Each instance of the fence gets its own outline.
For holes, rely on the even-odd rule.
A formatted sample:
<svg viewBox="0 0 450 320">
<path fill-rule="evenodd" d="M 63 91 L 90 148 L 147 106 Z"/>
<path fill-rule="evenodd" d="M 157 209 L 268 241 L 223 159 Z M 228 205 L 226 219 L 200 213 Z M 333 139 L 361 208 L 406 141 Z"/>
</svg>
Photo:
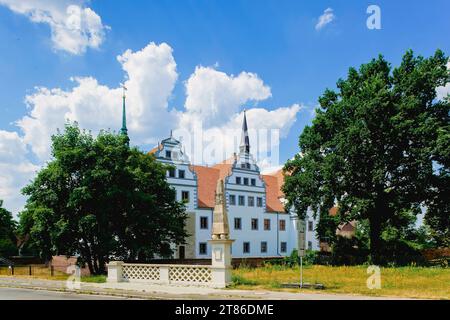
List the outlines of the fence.
<svg viewBox="0 0 450 320">
<path fill-rule="evenodd" d="M 10 266 L 0 267 L 0 275 L 7 276 L 54 276 L 55 272 L 53 267 L 48 267 L 44 265 L 37 265 L 19 266 L 13 265 L 15 266 Z"/>
<path fill-rule="evenodd" d="M 197 265 L 171 265 L 149 264 L 121 264 L 122 281 L 133 282 L 148 282 L 170 284 L 186 284 L 203 285 L 207 286 L 211 284 L 212 280 L 212 271 L 211 266 Z"/>
</svg>

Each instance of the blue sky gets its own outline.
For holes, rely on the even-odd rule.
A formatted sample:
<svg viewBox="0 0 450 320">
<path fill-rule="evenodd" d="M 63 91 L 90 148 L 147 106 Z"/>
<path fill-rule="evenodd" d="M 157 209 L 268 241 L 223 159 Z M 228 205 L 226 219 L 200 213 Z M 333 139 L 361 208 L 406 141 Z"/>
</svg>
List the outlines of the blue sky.
<svg viewBox="0 0 450 320">
<path fill-rule="evenodd" d="M 0 93 L 0 130 L 17 133 L 18 139 L 24 143 L 24 161 L 38 166 L 46 159 L 36 156 L 31 139 L 24 135 L 23 129 L 15 123 L 31 112 L 37 105 L 25 106 L 25 96 L 34 94 L 36 86 L 70 92 L 76 85 L 70 77 L 92 77 L 100 84 L 113 89 L 125 80 L 125 73 L 116 57 L 129 49 L 133 52 L 141 50 L 151 42 L 170 45 L 176 65 L 177 78 L 168 98 L 168 106 L 182 112 L 186 109 L 186 82 L 193 74 L 198 66 L 210 67 L 229 76 L 247 72 L 255 73 L 271 93 L 270 97 L 253 99 L 249 97 L 236 107 L 240 110 L 255 106 L 270 110 L 299 104 L 303 106 L 295 115 L 296 121 L 289 124 L 288 133 L 280 143 L 280 159 L 282 163 L 298 151 L 297 141 L 302 128 L 312 120 L 312 111 L 318 98 L 328 86 L 333 89 L 338 78 L 344 77 L 350 66 L 358 66 L 381 53 L 396 66 L 405 50 L 412 49 L 418 54 L 429 56 L 438 48 L 449 54 L 450 2 L 445 0 L 423 1 L 293 1 L 236 0 L 146 1 L 101 1 L 63 0 L 92 10 L 101 20 L 103 33 L 101 43 L 88 46 L 76 53 L 55 47 L 50 23 L 37 22 L 30 18 L 30 8 L 15 8 L 10 0 L 0 0 Z M 369 30 L 366 26 L 367 8 L 371 3 L 381 7 L 382 30 Z M 330 7 L 334 17 L 330 23 L 317 30 L 318 18 Z M 9 208 L 18 208 L 20 200 L 4 192 L 6 198 L 11 197 Z M 144 149 L 153 142 L 136 139 Z M 39 0 L 46 9 L 51 0 Z M 12 188 L 18 188 L 18 183 L 12 183 Z"/>
</svg>

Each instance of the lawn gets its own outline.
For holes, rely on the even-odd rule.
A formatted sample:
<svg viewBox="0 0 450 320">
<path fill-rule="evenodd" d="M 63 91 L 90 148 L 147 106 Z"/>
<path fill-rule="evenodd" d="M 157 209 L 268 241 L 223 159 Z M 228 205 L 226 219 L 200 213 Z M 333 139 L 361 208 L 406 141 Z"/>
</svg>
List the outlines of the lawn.
<svg viewBox="0 0 450 320">
<path fill-rule="evenodd" d="M 348 266 L 336 267 L 315 265 L 304 267 L 304 282 L 315 284 L 320 283 L 325 286 L 325 290 L 305 289 L 301 290 L 310 291 L 332 293 L 355 294 L 381 296 L 392 296 L 416 298 L 450 299 L 450 268 L 442 268 L 403 267 L 393 268 L 381 268 L 381 289 L 368 289 L 366 282 L 370 274 L 367 274 L 367 266 Z M 250 268 L 243 267 L 233 270 L 234 288 L 245 289 L 261 289 L 298 291 L 302 289 L 282 289 L 280 284 L 292 282 L 299 282 L 300 274 L 299 267 L 292 268 L 281 266 L 266 266 L 268 267 Z"/>
</svg>

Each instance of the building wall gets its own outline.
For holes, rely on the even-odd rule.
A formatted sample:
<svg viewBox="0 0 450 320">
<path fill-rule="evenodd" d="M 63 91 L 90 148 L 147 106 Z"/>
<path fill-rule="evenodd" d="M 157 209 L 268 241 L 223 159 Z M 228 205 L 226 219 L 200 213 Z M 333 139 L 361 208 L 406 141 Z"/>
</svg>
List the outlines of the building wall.
<svg viewBox="0 0 450 320">
<path fill-rule="evenodd" d="M 235 240 L 232 246 L 232 257 L 239 258 L 277 257 L 290 255 L 293 249 L 298 248 L 298 228 L 296 215 L 277 212 L 267 212 L 265 183 L 260 174 L 259 169 L 249 155 L 245 155 L 236 159 L 229 176 L 225 178 L 225 191 L 230 231 L 230 238 Z M 175 177 L 170 177 L 168 172 L 168 183 L 176 190 L 177 200 L 181 201 L 183 191 L 189 191 L 189 199 L 186 203 L 188 218 L 186 225 L 186 231 L 192 235 L 185 240 L 185 259 L 208 259 L 211 255 L 211 249 L 208 242 L 211 237 L 213 214 L 213 208 L 198 208 L 197 185 L 198 181 L 195 172 L 191 170 L 190 162 L 182 153 L 180 143 L 171 138 L 164 141 L 161 149 L 156 154 L 158 161 L 176 166 Z M 314 251 L 320 248 L 314 232 L 306 228 L 306 247 L 309 242 L 311 247 Z M 166 157 L 166 150 L 177 154 L 177 159 L 170 159 Z M 201 217 L 207 218 L 207 229 L 201 229 Z M 235 218 L 241 218 L 241 230 L 235 229 Z M 252 219 L 258 219 L 258 230 L 252 230 Z M 270 220 L 270 230 L 264 230 L 264 219 Z M 250 243 L 250 252 L 244 252 L 244 242 Z M 266 242 L 267 252 L 261 252 L 261 242 Z M 280 230 L 280 220 L 285 220 L 285 231 Z M 239 196 L 244 196 L 244 205 L 239 205 Z M 249 207 L 249 197 L 254 197 L 254 205 Z M 174 258 L 179 258 L 179 249 L 175 248 Z M 179 170 L 184 170 L 184 178 L 179 177 Z M 231 204 L 230 197 L 235 195 L 235 204 Z M 206 252 L 200 253 L 201 243 L 204 249 L 206 245 Z M 262 198 L 262 205 L 258 206 L 258 197 Z M 244 185 L 244 179 L 248 179 L 248 185 Z M 285 243 L 285 249 L 282 253 L 282 243 Z M 236 180 L 238 176 L 241 180 L 239 185 Z M 313 220 L 314 229 L 317 221 Z M 254 178 L 255 186 L 251 183 Z"/>
</svg>

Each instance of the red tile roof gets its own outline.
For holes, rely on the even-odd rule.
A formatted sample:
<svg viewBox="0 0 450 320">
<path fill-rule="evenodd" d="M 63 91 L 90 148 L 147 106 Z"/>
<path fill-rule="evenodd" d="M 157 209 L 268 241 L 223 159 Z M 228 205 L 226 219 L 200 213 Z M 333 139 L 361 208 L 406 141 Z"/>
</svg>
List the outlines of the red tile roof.
<svg viewBox="0 0 450 320">
<path fill-rule="evenodd" d="M 266 207 L 268 212 L 285 212 L 284 206 L 281 202 L 280 192 L 280 184 L 283 184 L 279 180 L 277 176 L 267 175 L 261 175 L 266 185 Z"/>
<path fill-rule="evenodd" d="M 220 176 L 220 170 L 210 167 L 197 166 L 193 166 L 193 170 L 194 170 L 197 176 L 198 186 L 197 196 L 198 200 L 198 206 L 201 208 L 214 208 L 215 204 L 215 192 L 218 180 Z"/>
</svg>

